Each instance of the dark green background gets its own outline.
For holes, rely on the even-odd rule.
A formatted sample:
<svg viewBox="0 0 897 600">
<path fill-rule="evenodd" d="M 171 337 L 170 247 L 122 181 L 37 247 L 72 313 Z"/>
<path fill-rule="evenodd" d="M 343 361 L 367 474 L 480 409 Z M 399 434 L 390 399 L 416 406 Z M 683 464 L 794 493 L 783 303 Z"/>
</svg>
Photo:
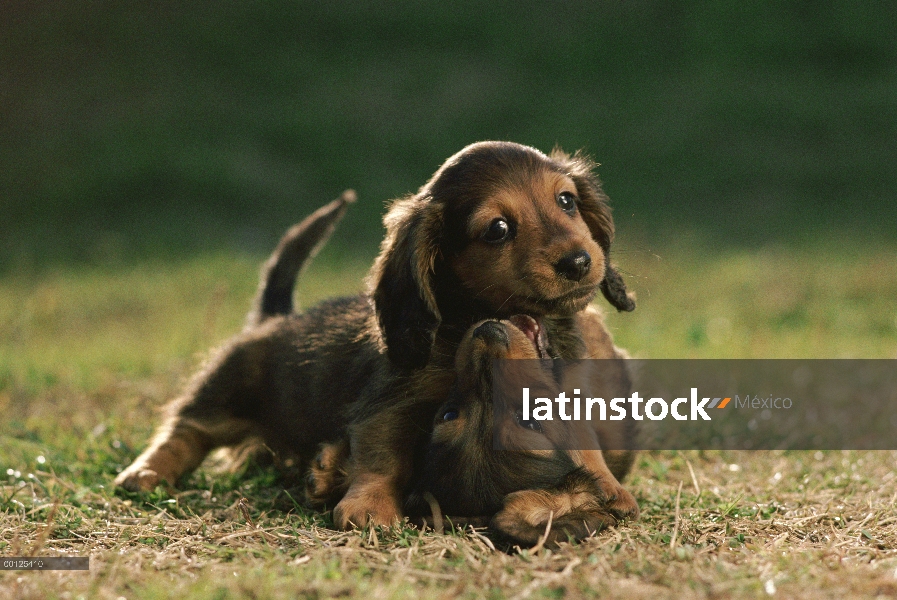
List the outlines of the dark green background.
<svg viewBox="0 0 897 600">
<path fill-rule="evenodd" d="M 890 2 L 771 2 L 648 0 L 635 2 L 464 2 L 423 5 L 409 2 L 4 2 L 0 7 L 0 270 L 28 271 L 65 263 L 119 264 L 153 257 L 174 258 L 221 250 L 266 254 L 286 227 L 345 188 L 355 187 L 361 199 L 343 225 L 330 252 L 368 259 L 376 250 L 384 201 L 417 189 L 444 159 L 468 143 L 484 139 L 508 139 L 540 147 L 586 148 L 601 164 L 600 172 L 614 205 L 621 242 L 644 248 L 688 241 L 708 245 L 801 244 L 830 236 L 874 241 L 894 239 L 897 178 L 897 4 Z"/>
</svg>

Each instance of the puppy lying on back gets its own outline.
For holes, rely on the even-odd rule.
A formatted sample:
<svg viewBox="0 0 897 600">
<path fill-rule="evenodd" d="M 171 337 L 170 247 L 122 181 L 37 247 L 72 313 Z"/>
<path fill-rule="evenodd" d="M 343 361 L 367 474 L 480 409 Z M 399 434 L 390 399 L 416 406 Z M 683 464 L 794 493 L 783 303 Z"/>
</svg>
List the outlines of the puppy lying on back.
<svg viewBox="0 0 897 600">
<path fill-rule="evenodd" d="M 586 354 L 573 316 L 586 307 L 600 288 L 606 299 L 619 310 L 635 309 L 619 274 L 611 266 L 609 252 L 615 229 L 605 197 L 593 172 L 594 163 L 582 155 L 569 156 L 558 149 L 548 156 L 532 148 L 507 142 L 484 142 L 471 145 L 449 158 L 417 194 L 393 203 L 385 219 L 387 235 L 371 274 L 371 290 L 384 347 L 398 373 L 426 365 L 450 368 L 457 346 L 467 329 L 479 320 L 525 314 L 533 318 L 533 333 L 544 332 L 545 352 L 552 357 L 575 359 Z M 401 514 L 401 499 L 412 468 L 406 450 L 426 430 L 422 398 L 386 393 L 386 398 L 366 396 L 354 407 L 349 437 L 353 463 L 348 490 L 333 512 L 340 526 L 367 522 L 388 524 Z M 587 468 L 600 479 L 608 497 L 619 497 L 631 516 L 637 513 L 636 501 L 616 481 L 597 451 L 586 456 Z"/>
<path fill-rule="evenodd" d="M 251 436 L 261 437 L 275 452 L 306 455 L 321 432 L 336 432 L 348 413 L 348 445 L 353 458 L 345 493 L 333 512 L 340 527 L 366 523 L 389 524 L 398 519 L 414 473 L 412 447 L 425 442 L 435 409 L 443 403 L 454 380 L 454 357 L 463 336 L 477 320 L 529 314 L 529 336 L 542 340 L 542 350 L 547 356 L 576 359 L 588 352 L 574 316 L 588 305 L 598 289 L 620 311 L 635 308 L 618 273 L 610 266 L 609 253 L 614 230 L 610 212 L 588 159 L 556 152 L 549 157 L 532 148 L 505 142 L 485 142 L 471 145 L 449 159 L 415 195 L 393 203 L 385 219 L 387 235 L 370 276 L 371 294 L 328 301 L 298 317 L 289 316 L 296 263 L 282 268 L 296 241 L 287 236 L 269 263 L 267 279 L 249 328 L 226 348 L 173 407 L 173 415 L 151 445 L 117 480 L 124 487 L 148 489 L 161 479 L 172 482 L 196 467 L 212 448 L 237 444 Z M 638 506 L 610 472 L 599 450 L 584 453 L 585 468 L 595 476 L 607 498 L 614 498 L 622 514 L 636 515 Z M 316 420 L 305 422 L 297 419 L 306 400 L 320 405 Z M 293 423 L 296 429 L 285 431 L 279 423 Z"/>
<path fill-rule="evenodd" d="M 600 422 L 524 421 L 516 403 L 503 403 L 501 398 L 519 398 L 521 381 L 530 386 L 532 397 L 556 397 L 561 389 L 587 388 L 600 391 L 608 397 L 626 397 L 631 387 L 624 354 L 613 345 L 598 311 L 591 307 L 575 316 L 579 327 L 594 334 L 587 337 L 589 357 L 605 360 L 566 367 L 563 385 L 558 383 L 550 362 L 538 361 L 545 358 L 539 338 L 532 338 L 530 318 L 519 314 L 507 320 L 488 320 L 473 325 L 464 336 L 455 358 L 456 379 L 443 405 L 435 412 L 429 444 L 415 453 L 417 466 L 404 507 L 407 516 L 419 522 L 430 517 L 433 508 L 426 499 L 429 493 L 454 524 L 468 522 L 489 526 L 496 535 L 515 544 L 534 545 L 548 529 L 547 543 L 582 539 L 624 518 L 635 516 L 619 498 L 608 497 L 598 478 L 588 469 L 585 451 L 604 446 L 603 456 L 612 474 L 619 482 L 629 472 L 636 454 L 630 450 L 634 434 L 633 422 Z M 312 465 L 307 481 L 306 498 L 313 507 L 333 506 L 347 490 L 347 474 L 351 471 L 353 458 L 345 440 L 325 445 Z M 523 360 L 505 367 L 521 366 L 521 375 L 493 378 L 496 359 Z M 494 390 L 493 385 L 506 385 L 508 390 Z M 496 449 L 495 440 L 500 439 L 502 449 Z"/>
</svg>

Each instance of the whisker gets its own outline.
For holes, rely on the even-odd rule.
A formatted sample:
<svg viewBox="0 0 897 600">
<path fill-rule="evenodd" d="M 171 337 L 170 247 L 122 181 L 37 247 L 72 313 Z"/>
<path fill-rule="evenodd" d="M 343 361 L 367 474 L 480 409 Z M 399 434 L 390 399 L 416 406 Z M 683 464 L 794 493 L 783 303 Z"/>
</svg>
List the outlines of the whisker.
<svg viewBox="0 0 897 600">
<path fill-rule="evenodd" d="M 612 252 L 613 255 L 622 254 L 634 255 L 639 254 L 646 254 L 651 256 L 661 261 L 663 257 L 652 249 L 646 246 L 636 245 L 634 249 L 630 249 L 625 247 L 620 247 L 615 245 Z"/>
<path fill-rule="evenodd" d="M 650 278 L 645 275 L 641 275 L 616 267 L 616 269 L 621 275 L 625 275 L 632 278 L 637 278 L 647 280 Z"/>
<path fill-rule="evenodd" d="M 478 298 L 481 294 L 490 288 L 496 285 L 497 285 L 498 282 L 494 282 L 494 283 L 487 285 L 474 295 L 474 298 Z"/>
<path fill-rule="evenodd" d="M 512 298 L 514 294 L 512 292 L 501 305 L 496 309 L 495 314 L 498 314 L 506 303 Z"/>
</svg>

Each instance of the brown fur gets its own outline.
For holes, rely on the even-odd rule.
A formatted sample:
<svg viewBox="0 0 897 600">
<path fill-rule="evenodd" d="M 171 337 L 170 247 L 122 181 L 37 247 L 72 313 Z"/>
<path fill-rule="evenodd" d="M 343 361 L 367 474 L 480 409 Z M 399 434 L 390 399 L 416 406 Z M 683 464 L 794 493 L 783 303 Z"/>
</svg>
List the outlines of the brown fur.
<svg viewBox="0 0 897 600">
<path fill-rule="evenodd" d="M 463 334 L 478 320 L 525 313 L 537 318 L 546 332 L 551 356 L 576 359 L 586 352 L 575 318 L 599 288 L 616 308 L 630 311 L 634 305 L 608 259 L 614 224 L 588 158 L 555 152 L 549 157 L 531 148 L 504 142 L 488 142 L 471 145 L 449 159 L 417 194 L 394 203 L 386 216 L 387 235 L 370 277 L 371 295 L 328 301 L 302 315 L 289 315 L 292 275 L 329 233 L 348 200 L 291 231 L 268 263 L 256 305 L 246 330 L 224 347 L 171 408 L 171 415 L 148 449 L 116 479 L 118 484 L 133 489 L 150 489 L 162 479 L 172 483 L 197 466 L 214 447 L 237 445 L 257 436 L 285 462 L 309 461 L 319 443 L 347 438 L 352 459 L 345 478 L 346 492 L 334 510 L 335 522 L 342 527 L 368 522 L 387 524 L 398 518 L 413 480 L 415 448 L 425 447 L 434 411 L 445 400 L 455 378 L 454 358 Z M 501 217 L 512 232 L 502 243 L 489 243 L 480 230 Z M 572 253 L 588 253 L 594 268 L 569 269 Z M 609 472 L 600 456 L 580 461 L 601 478 Z M 576 204 L 572 210 L 561 210 L 558 195 L 567 192 Z"/>
<path fill-rule="evenodd" d="M 633 497 L 617 483 L 629 472 L 636 454 L 629 449 L 634 433 L 631 422 L 607 422 L 579 423 L 543 422 L 544 431 L 534 432 L 518 421 L 512 406 L 496 414 L 493 403 L 493 368 L 495 359 L 522 359 L 526 362 L 506 363 L 510 369 L 518 365 L 527 372 L 511 379 L 520 382 L 525 377 L 535 396 L 555 397 L 560 388 L 553 370 L 532 369 L 538 356 L 527 336 L 508 321 L 484 321 L 471 327 L 459 347 L 455 362 L 456 378 L 444 404 L 436 411 L 430 438 L 405 505 L 406 514 L 419 521 L 431 513 L 429 494 L 453 523 L 464 522 L 488 523 L 498 536 L 519 544 L 535 544 L 546 530 L 550 516 L 552 524 L 547 543 L 581 538 L 626 518 L 636 518 L 639 512 Z M 614 346 L 594 307 L 576 316 L 580 326 L 598 334 L 587 336 L 592 357 L 618 360 L 601 362 L 600 371 L 584 373 L 575 366 L 565 370 L 564 390 L 575 386 L 599 386 L 610 396 L 628 396 L 630 384 L 623 353 Z M 346 477 L 352 458 L 343 445 L 323 448 L 321 465 L 309 479 L 310 488 L 330 502 L 346 489 Z M 504 447 L 518 450 L 495 449 L 494 436 L 501 436 Z M 519 396 L 520 388 L 516 384 L 510 395 Z M 615 450 L 594 451 L 600 445 Z"/>
<path fill-rule="evenodd" d="M 554 357 L 581 358 L 585 349 L 573 316 L 587 306 L 598 289 L 619 310 L 632 310 L 635 303 L 610 263 L 609 252 L 615 229 L 605 197 L 593 172 L 594 164 L 583 155 L 570 156 L 557 149 L 549 157 L 532 148 L 505 142 L 485 142 L 471 145 L 449 159 L 416 194 L 393 203 L 385 219 L 387 234 L 370 278 L 376 317 L 390 362 L 400 369 L 440 366 L 450 369 L 457 345 L 470 326 L 484 318 L 499 318 L 523 313 L 537 318 L 548 334 L 549 350 Z M 401 490 L 406 488 L 413 465 L 406 449 L 420 440 L 414 432 L 426 430 L 413 413 L 420 414 L 418 398 L 393 403 L 361 403 L 353 416 L 350 434 L 353 462 L 348 491 L 333 512 L 339 526 L 369 521 L 386 525 L 400 515 Z M 564 275 L 559 266 L 574 254 L 587 252 L 593 266 L 576 278 Z M 509 235 L 499 243 L 488 241 L 489 227 L 499 219 L 507 224 Z M 563 211 L 558 198 L 566 193 L 576 202 L 573 210 Z M 589 463 L 603 475 L 607 470 L 597 459 Z M 372 481 L 368 474 L 380 475 Z"/>
</svg>

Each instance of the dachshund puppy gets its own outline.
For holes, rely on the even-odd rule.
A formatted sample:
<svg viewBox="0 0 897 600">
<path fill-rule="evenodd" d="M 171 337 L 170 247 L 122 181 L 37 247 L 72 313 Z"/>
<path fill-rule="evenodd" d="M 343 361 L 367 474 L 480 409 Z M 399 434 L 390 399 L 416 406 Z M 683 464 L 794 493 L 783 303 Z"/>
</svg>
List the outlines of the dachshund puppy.
<svg viewBox="0 0 897 600">
<path fill-rule="evenodd" d="M 370 276 L 371 292 L 383 350 L 388 354 L 397 381 L 416 377 L 412 371 L 425 365 L 451 369 L 460 338 L 481 319 L 524 314 L 532 317 L 531 334 L 540 331 L 549 357 L 573 359 L 585 356 L 583 339 L 574 317 L 588 305 L 599 289 L 614 308 L 629 311 L 635 306 L 609 256 L 615 228 L 591 161 L 580 154 L 570 156 L 557 149 L 549 156 L 529 147 L 506 142 L 484 142 L 471 145 L 450 158 L 416 194 L 393 203 L 385 218 L 387 234 Z M 368 395 L 354 406 L 349 441 L 353 460 L 346 494 L 335 508 L 334 519 L 341 527 L 368 522 L 387 524 L 399 517 L 402 494 L 413 468 L 407 450 L 427 427 L 419 419 L 434 409 L 421 411 L 421 398 L 387 393 L 390 403 Z M 612 496 L 622 489 L 594 451 L 585 461 Z M 637 507 L 630 495 L 629 514 L 636 514 Z"/>
<path fill-rule="evenodd" d="M 163 482 L 173 484 L 200 465 L 210 451 L 221 446 L 244 450 L 260 439 L 272 449 L 281 464 L 288 466 L 317 451 L 319 444 L 345 435 L 345 424 L 338 406 L 331 406 L 303 393 L 309 367 L 317 357 L 315 350 L 326 343 L 329 332 L 316 330 L 318 325 L 327 324 L 328 319 L 341 322 L 351 316 L 339 306 L 323 306 L 315 316 L 303 320 L 288 318 L 293 312 L 293 289 L 301 269 L 326 241 L 355 198 L 354 192 L 348 190 L 338 199 L 323 207 L 289 230 L 263 268 L 259 289 L 243 331 L 222 347 L 192 379 L 183 394 L 168 405 L 166 422 L 158 429 L 148 448 L 115 479 L 115 484 L 131 491 L 150 491 Z M 367 320 L 367 309 L 361 306 L 355 321 Z M 354 341 L 343 334 L 343 344 L 350 347 Z M 338 325 L 328 342 L 340 337 Z"/>
<path fill-rule="evenodd" d="M 621 481 L 633 465 L 635 453 L 629 449 L 635 433 L 632 421 L 600 422 L 524 421 L 516 404 L 503 402 L 503 398 L 519 397 L 521 381 L 531 388 L 532 397 L 556 397 L 561 389 L 591 386 L 609 397 L 626 397 L 631 387 L 623 353 L 612 344 L 599 312 L 591 307 L 576 316 L 580 328 L 597 333 L 589 338 L 591 357 L 605 359 L 597 370 L 588 362 L 565 369 L 564 386 L 558 384 L 551 360 L 545 362 L 544 341 L 531 335 L 531 317 L 520 315 L 477 323 L 464 336 L 455 359 L 456 379 L 446 400 L 436 412 L 428 446 L 420 452 L 411 490 L 403 508 L 408 516 L 418 522 L 430 515 L 429 495 L 437 501 L 440 511 L 452 516 L 450 521 L 488 524 L 498 537 L 517 544 L 533 545 L 549 530 L 545 543 L 582 539 L 629 516 L 634 519 L 629 492 L 611 498 L 587 462 L 588 449 L 614 447 L 602 453 L 612 477 Z M 346 441 L 324 446 L 307 479 L 306 499 L 315 507 L 331 506 L 345 493 L 352 460 Z M 521 373 L 494 378 L 495 360 L 522 358 L 523 362 L 502 364 L 506 370 L 520 365 Z M 514 389 L 494 390 L 493 385 L 505 385 Z"/>
<path fill-rule="evenodd" d="M 435 410 L 444 402 L 455 379 L 454 358 L 463 336 L 478 320 L 529 314 L 529 336 L 540 340 L 546 356 L 575 359 L 587 355 L 586 336 L 575 319 L 599 289 L 618 310 L 633 310 L 634 304 L 608 258 L 614 224 L 588 158 L 556 152 L 549 156 L 529 147 L 503 142 L 486 142 L 471 145 L 449 159 L 416 195 L 394 202 L 385 219 L 388 234 L 371 272 L 369 294 L 328 301 L 301 315 L 292 314 L 292 289 L 299 269 L 343 213 L 348 197 L 333 203 L 289 232 L 266 265 L 256 303 L 244 332 L 225 346 L 170 407 L 170 416 L 146 451 L 115 480 L 129 489 L 152 489 L 161 479 L 172 483 L 199 465 L 210 450 L 259 438 L 285 462 L 309 460 L 319 443 L 345 438 L 352 461 L 346 480 L 346 492 L 333 511 L 337 525 L 389 524 L 399 518 L 414 475 L 414 448 L 426 443 Z M 600 451 L 588 451 L 583 462 L 606 490 L 606 498 L 627 496 L 605 464 Z M 638 512 L 632 495 L 627 497 L 628 515 Z"/>
</svg>

